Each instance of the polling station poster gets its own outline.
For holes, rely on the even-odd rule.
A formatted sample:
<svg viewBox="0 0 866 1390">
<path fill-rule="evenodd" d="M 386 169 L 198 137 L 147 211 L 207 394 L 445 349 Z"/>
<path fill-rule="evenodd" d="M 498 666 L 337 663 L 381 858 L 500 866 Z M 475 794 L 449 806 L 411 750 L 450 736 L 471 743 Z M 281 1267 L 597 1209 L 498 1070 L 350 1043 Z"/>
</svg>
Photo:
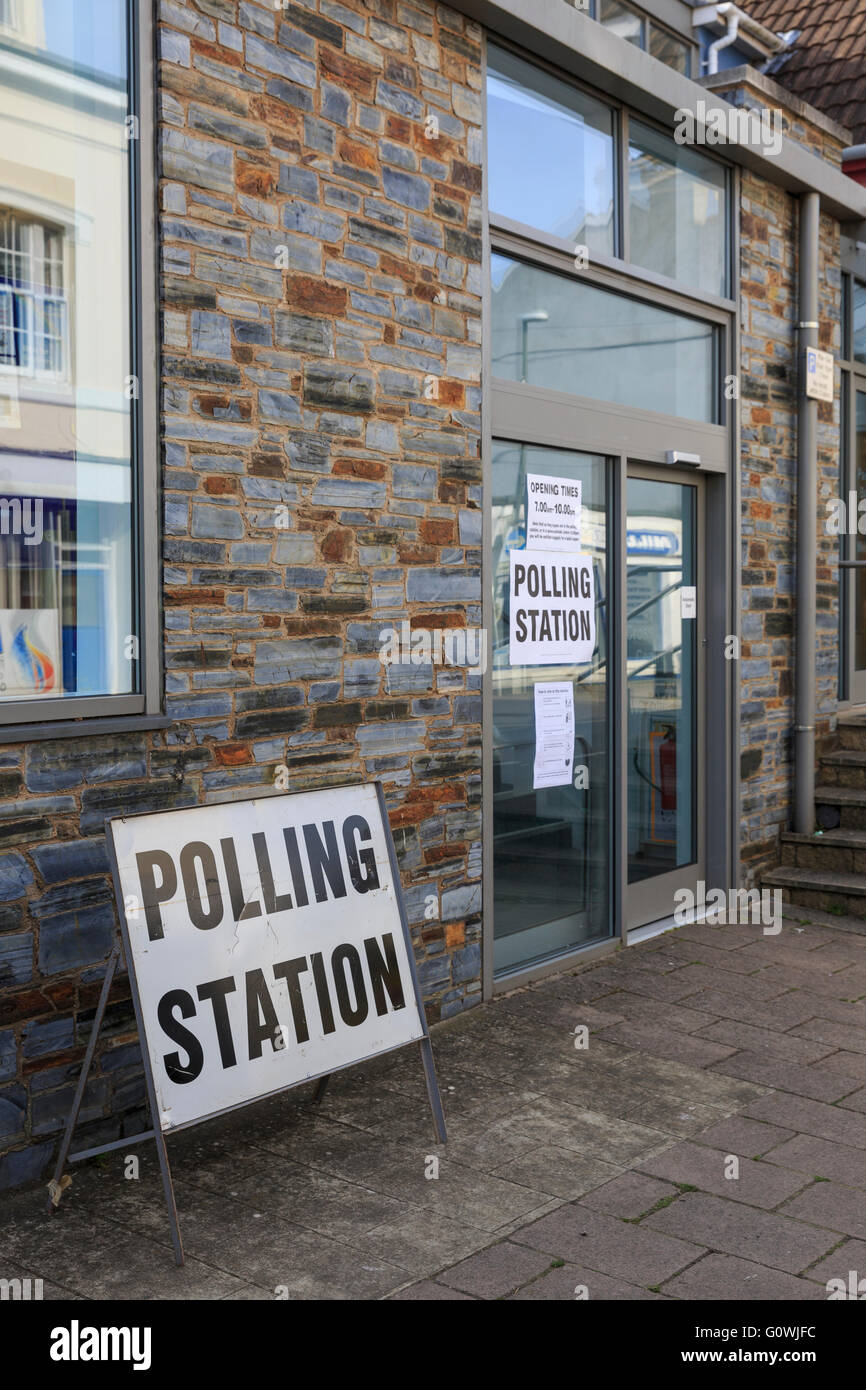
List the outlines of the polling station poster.
<svg viewBox="0 0 866 1390">
<path fill-rule="evenodd" d="M 113 819 L 108 824 L 127 929 L 129 966 L 137 985 L 146 1047 L 155 1084 L 159 1127 L 167 1132 L 424 1037 L 388 849 L 387 833 L 375 785 L 357 785 Z"/>
<path fill-rule="evenodd" d="M 569 555 L 524 549 L 510 551 L 509 638 L 509 659 L 511 666 L 570 665 L 590 662 L 595 646 L 595 607 L 593 563 L 590 555 Z"/>
</svg>

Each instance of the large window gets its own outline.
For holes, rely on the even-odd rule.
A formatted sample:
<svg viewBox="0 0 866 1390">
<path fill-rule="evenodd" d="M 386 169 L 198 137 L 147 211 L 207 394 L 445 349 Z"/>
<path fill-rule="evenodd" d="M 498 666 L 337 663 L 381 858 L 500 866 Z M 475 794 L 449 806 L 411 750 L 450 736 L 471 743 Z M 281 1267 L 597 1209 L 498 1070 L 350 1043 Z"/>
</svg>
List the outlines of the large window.
<svg viewBox="0 0 866 1390">
<path fill-rule="evenodd" d="M 124 0 L 29 0 L 23 5 L 0 1 L 0 720 L 47 719 L 69 715 L 135 712 L 142 707 L 142 621 L 137 556 L 141 554 L 139 445 L 142 384 L 134 348 L 133 261 L 137 136 L 130 114 L 129 37 L 136 6 Z M 18 22 L 13 40 L 1 26 Z"/>
<path fill-rule="evenodd" d="M 595 0 L 595 15 L 599 22 L 625 41 L 650 52 L 653 57 L 685 75 L 690 73 L 691 46 L 685 41 L 677 37 L 637 9 L 621 0 Z"/>
<path fill-rule="evenodd" d="M 578 278 L 560 275 L 496 254 L 491 265 L 492 311 L 492 371 L 495 376 L 555 390 L 705 422 L 717 420 L 716 359 L 716 329 L 710 324 L 593 285 Z"/>
<path fill-rule="evenodd" d="M 614 252 L 614 157 L 613 112 L 599 101 L 504 50 L 488 46 L 487 68 L 489 205 L 492 212 L 586 246 L 592 251 Z"/>
</svg>

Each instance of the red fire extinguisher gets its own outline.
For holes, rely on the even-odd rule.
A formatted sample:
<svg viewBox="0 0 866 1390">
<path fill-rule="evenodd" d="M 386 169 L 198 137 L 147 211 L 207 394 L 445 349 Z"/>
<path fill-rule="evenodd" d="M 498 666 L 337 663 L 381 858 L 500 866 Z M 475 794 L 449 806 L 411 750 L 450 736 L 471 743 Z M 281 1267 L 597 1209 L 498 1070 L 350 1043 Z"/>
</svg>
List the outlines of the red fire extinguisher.
<svg viewBox="0 0 866 1390">
<path fill-rule="evenodd" d="M 661 810 L 666 811 L 675 811 L 677 803 L 676 741 L 675 730 L 671 725 L 665 729 L 665 736 L 659 746 L 660 779 L 661 785 Z"/>
</svg>

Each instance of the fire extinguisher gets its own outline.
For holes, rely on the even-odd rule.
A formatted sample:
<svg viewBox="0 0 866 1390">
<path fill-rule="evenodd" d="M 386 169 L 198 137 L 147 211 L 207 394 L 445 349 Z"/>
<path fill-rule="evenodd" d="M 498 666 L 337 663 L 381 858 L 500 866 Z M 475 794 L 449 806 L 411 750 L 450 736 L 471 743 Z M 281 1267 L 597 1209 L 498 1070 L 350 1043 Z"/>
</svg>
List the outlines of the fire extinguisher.
<svg viewBox="0 0 866 1390">
<path fill-rule="evenodd" d="M 675 730 L 672 726 L 667 726 L 665 730 L 665 736 L 659 746 L 660 779 L 661 783 L 661 810 L 666 811 L 675 811 L 677 803 L 676 739 Z"/>
</svg>

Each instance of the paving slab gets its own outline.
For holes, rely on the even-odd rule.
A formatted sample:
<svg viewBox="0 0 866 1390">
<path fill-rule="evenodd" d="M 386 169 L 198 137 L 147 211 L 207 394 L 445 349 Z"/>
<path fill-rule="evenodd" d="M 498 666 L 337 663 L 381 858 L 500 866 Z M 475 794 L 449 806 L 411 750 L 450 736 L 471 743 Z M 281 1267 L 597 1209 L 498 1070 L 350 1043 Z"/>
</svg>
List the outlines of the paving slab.
<svg viewBox="0 0 866 1390">
<path fill-rule="evenodd" d="M 648 1176 L 642 1173 L 628 1172 L 615 1178 L 582 1197 L 582 1204 L 591 1208 L 622 1219 L 635 1220 L 647 1214 L 664 1201 L 676 1200 L 680 1190 L 674 1185 Z"/>
<path fill-rule="evenodd" d="M 738 1202 L 699 1192 L 686 1192 L 672 1205 L 645 1218 L 640 1229 L 692 1241 L 719 1252 L 737 1255 L 771 1267 L 798 1274 L 839 1241 L 836 1231 L 822 1231 L 785 1215 L 762 1211 Z"/>
<path fill-rule="evenodd" d="M 508 1295 L 548 1269 L 551 1263 L 549 1256 L 526 1246 L 506 1241 L 492 1246 L 438 1274 L 436 1281 L 483 1299 L 496 1299 Z"/>
<path fill-rule="evenodd" d="M 660 1283 L 704 1253 L 703 1247 L 691 1241 L 624 1222 L 578 1203 L 564 1206 L 524 1229 L 512 1238 L 551 1255 L 645 1287 Z"/>
<path fill-rule="evenodd" d="M 849 1093 L 856 1084 L 850 1077 L 831 1072 L 824 1067 L 824 1059 L 811 1065 L 800 1065 L 775 1056 L 747 1051 L 741 1051 L 714 1065 L 711 1071 L 763 1084 L 764 1088 L 771 1087 L 777 1092 L 788 1092 L 795 1096 L 830 1103 Z"/>
<path fill-rule="evenodd" d="M 730 1200 L 770 1210 L 802 1189 L 807 1180 L 802 1173 L 787 1171 L 775 1165 L 755 1161 L 727 1150 L 682 1141 L 654 1157 L 640 1163 L 640 1168 L 652 1176 L 677 1184 L 688 1185 Z M 737 1177 L 727 1177 L 725 1173 L 737 1171 Z"/>
<path fill-rule="evenodd" d="M 801 1097 L 782 1093 L 776 1093 L 760 1098 L 743 1109 L 747 1117 L 779 1124 L 785 1127 L 866 1149 L 866 1117 L 834 1105 L 825 1104 Z"/>
<path fill-rule="evenodd" d="M 768 1164 L 777 1163 L 788 1170 L 795 1169 L 814 1178 L 819 1177 L 866 1190 L 866 1156 L 862 1150 L 837 1143 L 814 1136 L 805 1134 L 795 1136 L 772 1149 L 764 1156 Z"/>
<path fill-rule="evenodd" d="M 866 1191 L 853 1189 L 838 1182 L 821 1181 L 815 1183 L 783 1205 L 779 1210 L 785 1214 L 842 1233 L 866 1240 Z"/>
<path fill-rule="evenodd" d="M 736 1301 L 743 1300 L 816 1300 L 823 1296 L 821 1290 L 804 1278 L 800 1278 L 755 1262 L 720 1253 L 712 1253 L 707 1255 L 661 1286 L 664 1293 L 680 1299 Z"/>
<path fill-rule="evenodd" d="M 662 1300 L 664 1295 L 575 1264 L 561 1264 L 556 1267 L 550 1267 L 546 1272 L 511 1295 L 507 1301 L 605 1301 Z"/>
<path fill-rule="evenodd" d="M 753 1158 L 760 1157 L 774 1147 L 793 1137 L 793 1131 L 747 1119 L 739 1115 L 733 1115 L 714 1124 L 695 1137 L 695 1142 Z"/>
</svg>

